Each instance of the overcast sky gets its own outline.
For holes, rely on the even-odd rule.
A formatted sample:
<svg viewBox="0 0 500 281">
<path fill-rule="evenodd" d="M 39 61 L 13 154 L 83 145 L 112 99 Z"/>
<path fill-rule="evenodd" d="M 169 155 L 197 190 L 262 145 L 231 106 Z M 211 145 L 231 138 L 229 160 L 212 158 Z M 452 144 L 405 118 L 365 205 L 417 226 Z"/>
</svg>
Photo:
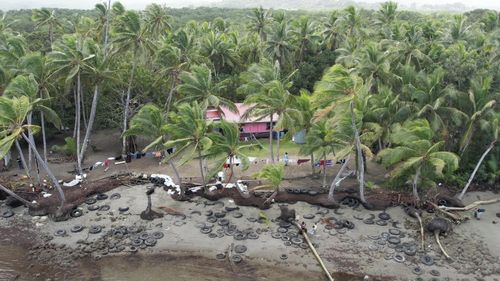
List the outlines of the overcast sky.
<svg viewBox="0 0 500 281">
<path fill-rule="evenodd" d="M 6 10 L 13 9 L 21 9 L 47 7 L 62 8 L 87 9 L 92 9 L 96 3 L 103 1 L 101 0 L 0 0 L 0 9 Z M 127 8 L 132 9 L 143 9 L 147 4 L 155 2 L 155 3 L 164 4 L 171 7 L 181 7 L 210 5 L 211 3 L 223 1 L 221 0 L 123 0 L 119 1 Z M 500 0 L 392 0 L 401 4 L 411 5 L 411 3 L 426 4 L 440 4 L 461 3 L 469 7 L 480 8 L 487 8 L 500 10 Z M 380 0 L 357 0 L 360 2 L 367 2 L 371 3 L 378 2 L 384 2 Z"/>
</svg>

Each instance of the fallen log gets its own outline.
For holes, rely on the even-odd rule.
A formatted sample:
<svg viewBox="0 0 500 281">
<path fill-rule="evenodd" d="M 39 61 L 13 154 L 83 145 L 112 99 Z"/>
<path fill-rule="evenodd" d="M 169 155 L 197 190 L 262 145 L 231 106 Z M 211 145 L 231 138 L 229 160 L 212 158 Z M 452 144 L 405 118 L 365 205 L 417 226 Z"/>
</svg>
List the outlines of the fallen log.
<svg viewBox="0 0 500 281">
<path fill-rule="evenodd" d="M 496 199 L 487 200 L 483 201 L 476 201 L 464 207 L 449 207 L 443 206 L 437 207 L 440 209 L 444 211 L 468 211 L 480 205 L 494 204 L 495 203 L 500 202 L 500 198 L 496 198 Z"/>
<path fill-rule="evenodd" d="M 434 203 L 429 201 L 427 203 L 429 204 L 436 210 L 451 218 L 456 222 L 460 222 L 464 219 L 463 218 L 456 214 L 454 214 L 442 209 Z"/>
<path fill-rule="evenodd" d="M 323 262 L 321 258 L 312 244 L 306 232 L 302 231 L 301 232 L 302 234 L 312 252 L 315 257 L 326 275 L 329 281 L 334 281 L 333 277 L 331 275 Z M 301 229 L 300 225 L 296 222 L 294 222 L 295 225 L 300 231 Z"/>
</svg>

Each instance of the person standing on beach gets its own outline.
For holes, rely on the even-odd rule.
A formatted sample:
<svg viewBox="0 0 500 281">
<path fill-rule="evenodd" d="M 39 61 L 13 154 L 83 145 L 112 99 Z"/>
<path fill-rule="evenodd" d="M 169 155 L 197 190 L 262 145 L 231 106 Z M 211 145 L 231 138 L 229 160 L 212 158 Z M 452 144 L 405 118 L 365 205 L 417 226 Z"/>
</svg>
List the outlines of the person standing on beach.
<svg viewBox="0 0 500 281">
<path fill-rule="evenodd" d="M 303 233 L 307 233 L 307 230 L 305 222 L 303 221 L 301 224 L 301 229 Z"/>
<path fill-rule="evenodd" d="M 311 235 L 312 233 L 312 235 L 316 235 L 317 226 L 316 222 L 312 227 Z"/>
<path fill-rule="evenodd" d="M 289 157 L 287 152 L 285 152 L 284 156 L 284 160 L 285 166 L 288 166 L 289 161 Z"/>
</svg>

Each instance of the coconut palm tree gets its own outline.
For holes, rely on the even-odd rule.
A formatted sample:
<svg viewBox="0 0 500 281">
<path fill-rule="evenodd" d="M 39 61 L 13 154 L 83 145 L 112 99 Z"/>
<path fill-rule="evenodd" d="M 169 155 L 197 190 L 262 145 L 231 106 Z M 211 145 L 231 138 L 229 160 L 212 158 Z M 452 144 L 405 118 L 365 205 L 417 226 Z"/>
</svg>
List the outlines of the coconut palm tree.
<svg viewBox="0 0 500 281">
<path fill-rule="evenodd" d="M 37 99 L 30 101 L 29 97 L 25 95 L 20 96 L 14 96 L 10 98 L 3 96 L 0 97 L 0 159 L 2 159 L 10 150 L 13 144 L 19 147 L 18 139 L 23 139 L 27 142 L 29 147 L 34 153 L 36 158 L 47 174 L 58 191 L 60 199 L 60 208 L 65 204 L 65 195 L 59 183 L 45 161 L 42 158 L 33 142 L 28 137 L 25 132 L 29 130 L 33 132 L 37 132 L 39 128 L 38 126 L 24 124 L 29 113 L 32 112 L 34 107 L 40 106 L 41 100 Z M 36 88 L 34 90 L 36 93 Z"/>
<path fill-rule="evenodd" d="M 412 185 L 413 195 L 416 201 L 420 201 L 418 190 L 418 184 L 426 185 L 435 184 L 432 180 L 443 176 L 443 171 L 452 172 L 458 168 L 459 157 L 455 154 L 451 152 L 441 150 L 444 141 L 433 143 L 433 131 L 428 121 L 424 119 L 415 119 L 417 120 L 406 121 L 402 126 L 397 124 L 390 139 L 396 147 L 383 149 L 378 155 L 384 165 L 392 168 L 391 176 L 395 179 L 401 179 L 406 180 L 412 178 Z"/>
<path fill-rule="evenodd" d="M 322 33 L 321 33 L 323 37 L 323 43 L 326 43 L 327 48 L 328 48 L 333 51 L 337 48 L 338 44 L 339 30 L 339 26 L 338 22 L 339 18 L 339 15 L 337 11 L 333 11 L 328 18 L 328 19 L 324 24 L 323 22 L 324 27 Z"/>
<path fill-rule="evenodd" d="M 130 128 L 124 133 L 128 136 L 142 136 L 151 142 L 142 151 L 147 151 L 151 149 L 156 150 L 162 149 L 164 144 L 168 139 L 168 132 L 167 128 L 168 120 L 167 115 L 160 108 L 153 104 L 145 104 L 133 117 L 130 122 Z M 177 183 L 181 188 L 182 194 L 185 194 L 185 190 L 183 189 L 181 179 L 177 169 L 173 160 L 168 160 L 169 163 L 175 175 Z"/>
<path fill-rule="evenodd" d="M 183 82 L 177 88 L 178 93 L 184 96 L 178 102 L 189 102 L 197 101 L 205 112 L 210 106 L 221 111 L 221 107 L 225 107 L 234 112 L 237 112 L 237 108 L 233 102 L 219 95 L 224 87 L 222 83 L 218 83 L 213 79 L 211 70 L 205 65 L 200 65 L 191 67 L 191 72 L 182 72 L 178 78 Z"/>
<path fill-rule="evenodd" d="M 131 11 L 127 11 L 118 18 L 118 25 L 116 29 L 117 34 L 114 43 L 118 45 L 118 52 L 129 50 L 132 52 L 132 67 L 130 71 L 130 75 L 127 88 L 123 114 L 124 114 L 123 123 L 123 133 L 127 130 L 128 126 L 129 110 L 132 88 L 134 84 L 134 80 L 139 59 L 150 53 L 156 48 L 148 33 L 148 27 L 142 22 L 138 13 Z M 122 154 L 126 154 L 126 137 L 124 136 L 122 140 Z"/>
<path fill-rule="evenodd" d="M 51 78 L 52 71 L 47 57 L 42 55 L 38 53 L 34 53 L 24 56 L 21 61 L 21 65 L 25 72 L 29 74 L 32 74 L 38 85 L 38 92 L 36 96 L 42 99 L 50 99 L 50 94 L 54 89 L 54 80 L 52 76 Z M 47 148 L 46 141 L 45 118 L 44 111 L 40 111 L 40 119 L 42 135 L 43 147 L 43 153 L 44 159 L 47 163 Z"/>
<path fill-rule="evenodd" d="M 283 20 L 282 22 L 276 23 L 271 34 L 270 38 L 268 38 L 267 45 L 265 49 L 265 52 L 269 58 L 273 61 L 278 61 L 281 69 L 287 69 L 287 67 L 290 62 L 291 54 L 293 51 L 294 47 L 291 41 L 291 35 L 289 25 L 287 20 Z"/>
<path fill-rule="evenodd" d="M 35 27 L 38 28 L 42 26 L 46 26 L 48 27 L 49 35 L 50 49 L 52 49 L 52 45 L 54 42 L 54 30 L 59 27 L 62 27 L 61 23 L 56 15 L 56 11 L 54 10 L 51 11 L 45 8 L 41 8 L 43 9 L 34 9 L 32 13 L 32 20 L 36 23 Z"/>
<path fill-rule="evenodd" d="M 306 143 L 301 148 L 301 152 L 312 155 L 316 153 L 316 154 L 320 155 L 324 162 L 323 169 L 323 176 L 322 187 L 326 187 L 326 158 L 330 153 L 334 153 L 334 148 L 333 144 L 327 137 L 329 133 L 330 129 L 329 125 L 327 124 L 326 120 L 322 120 L 314 123 L 310 129 L 306 136 Z"/>
<path fill-rule="evenodd" d="M 485 126 L 494 114 L 497 107 L 497 101 L 500 100 L 500 93 L 492 91 L 492 83 L 493 79 L 492 76 L 478 76 L 471 80 L 471 87 L 468 94 L 468 99 L 464 99 L 468 104 L 464 106 L 464 110 L 469 117 L 465 126 L 465 130 L 460 141 L 460 154 L 462 155 L 468 147 L 477 129 Z"/>
<path fill-rule="evenodd" d="M 169 31 L 173 29 L 170 23 L 171 18 L 168 14 L 166 6 L 162 6 L 156 3 L 152 3 L 147 6 L 144 12 L 145 22 L 145 26 L 146 24 L 148 30 L 152 36 L 156 37 L 159 36 L 164 35 Z"/>
<path fill-rule="evenodd" d="M 313 52 L 316 48 L 318 44 L 320 37 L 316 32 L 317 30 L 316 22 L 312 20 L 307 16 L 303 16 L 293 23 L 293 27 L 291 34 L 296 42 L 298 46 L 297 51 L 298 54 L 297 63 L 299 65 L 303 62 L 306 52 Z"/>
<path fill-rule="evenodd" d="M 183 103 L 177 107 L 177 112 L 171 112 L 170 117 L 170 122 L 165 129 L 170 135 L 170 140 L 163 145 L 167 148 L 175 148 L 175 152 L 170 155 L 166 160 L 176 159 L 180 157 L 179 165 L 183 165 L 188 161 L 197 157 L 199 161 L 200 174 L 201 176 L 203 187 L 206 187 L 206 181 L 203 169 L 203 161 L 204 155 L 212 145 L 212 141 L 208 135 L 212 126 L 212 120 L 205 120 L 205 112 L 202 106 L 195 101 L 191 104 Z"/>
<path fill-rule="evenodd" d="M 388 1 L 390 2 L 385 2 L 381 4 L 379 9 L 376 13 L 376 23 L 383 26 L 389 26 L 393 23 L 396 18 L 397 14 L 397 8 L 398 6 L 396 2 L 394 2 Z"/>
<path fill-rule="evenodd" d="M 252 15 L 247 17 L 251 18 L 250 19 L 249 28 L 252 32 L 253 31 L 260 35 L 261 42 L 266 42 L 268 25 L 270 24 L 271 20 L 271 13 L 269 10 L 265 10 L 261 7 L 258 8 L 254 8 L 252 11 Z"/>
<path fill-rule="evenodd" d="M 28 76 L 20 75 L 13 79 L 5 90 L 4 95 L 7 97 L 16 97 L 27 96 L 32 104 L 30 108 L 32 111 L 28 112 L 26 117 L 27 121 L 27 127 L 28 137 L 32 143 L 36 143 L 34 141 L 33 133 L 31 130 L 33 113 L 36 111 L 41 113 L 48 118 L 46 119 L 59 129 L 61 122 L 57 114 L 50 108 L 45 105 L 46 101 L 39 98 L 40 86 L 35 79 L 33 74 Z M 29 161 L 28 166 L 31 170 L 31 157 L 33 150 L 29 148 Z M 47 163 L 46 159 L 43 160 Z"/>
<path fill-rule="evenodd" d="M 273 194 L 264 202 L 266 203 L 270 202 L 278 193 L 282 191 L 281 184 L 283 180 L 284 176 L 284 164 L 266 164 L 260 171 L 253 176 L 266 180 L 268 184 L 256 187 L 255 189 L 262 188 L 268 188 L 270 187 L 274 189 Z"/>
<path fill-rule="evenodd" d="M 214 173 L 223 168 L 229 158 L 229 165 L 231 172 L 227 182 L 230 182 L 231 178 L 235 177 L 233 160 L 237 158 L 241 160 L 242 170 L 248 169 L 249 165 L 248 157 L 245 152 L 246 151 L 254 149 L 261 149 L 260 143 L 249 143 L 241 141 L 239 128 L 237 124 L 221 120 L 220 122 L 214 123 L 214 128 L 217 133 L 210 134 L 213 144 L 207 154 L 207 158 L 220 158 L 214 169 Z"/>
<path fill-rule="evenodd" d="M 203 39 L 200 44 L 200 54 L 205 57 L 209 59 L 214 71 L 216 75 L 218 75 L 225 72 L 226 68 L 232 69 L 236 67 L 239 63 L 239 59 L 238 55 L 236 51 L 236 45 L 232 43 L 230 39 L 226 34 L 222 33 L 217 33 L 211 30 Z"/>
</svg>

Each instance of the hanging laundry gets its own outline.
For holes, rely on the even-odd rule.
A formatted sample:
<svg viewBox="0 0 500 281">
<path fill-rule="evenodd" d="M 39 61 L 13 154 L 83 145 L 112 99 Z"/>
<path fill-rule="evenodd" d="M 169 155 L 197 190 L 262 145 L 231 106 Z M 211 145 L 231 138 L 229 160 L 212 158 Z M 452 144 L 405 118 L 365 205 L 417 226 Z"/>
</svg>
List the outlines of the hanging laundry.
<svg viewBox="0 0 500 281">
<path fill-rule="evenodd" d="M 317 167 L 324 166 L 325 164 L 325 160 L 320 160 L 319 162 L 314 165 Z M 326 160 L 326 166 L 328 167 L 332 167 L 333 165 L 333 161 L 331 160 Z"/>
<path fill-rule="evenodd" d="M 298 166 L 299 165 L 303 163 L 309 162 L 311 160 L 309 159 L 298 159 L 297 162 Z"/>
</svg>

